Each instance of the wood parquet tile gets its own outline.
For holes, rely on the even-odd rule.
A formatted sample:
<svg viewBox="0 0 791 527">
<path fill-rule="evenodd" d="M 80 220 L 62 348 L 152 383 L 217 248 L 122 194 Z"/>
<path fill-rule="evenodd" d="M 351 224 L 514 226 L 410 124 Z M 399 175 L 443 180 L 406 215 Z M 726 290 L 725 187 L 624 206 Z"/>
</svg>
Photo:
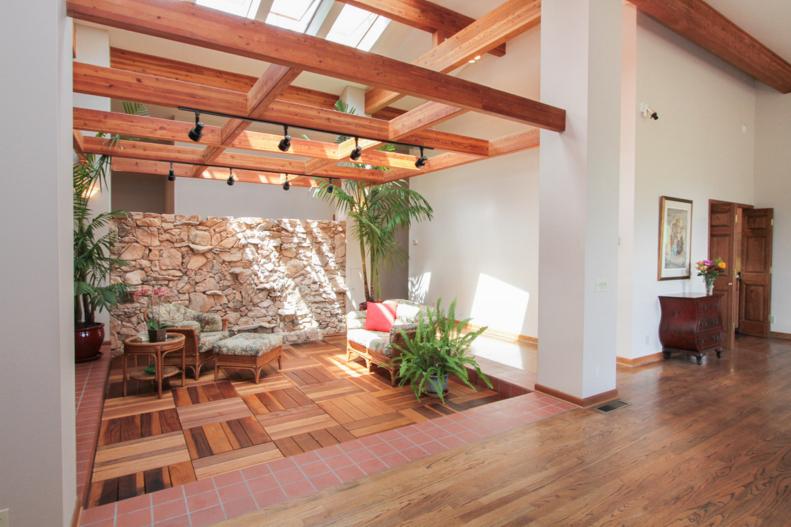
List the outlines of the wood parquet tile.
<svg viewBox="0 0 791 527">
<path fill-rule="evenodd" d="M 377 371 L 369 372 L 361 361 L 346 362 L 345 337 L 333 337 L 322 342 L 288 346 L 283 350 L 282 371 L 269 364 L 259 384 L 252 383 L 250 373 L 231 371 L 226 377 L 216 381 L 210 368 L 198 380 L 188 379 L 186 386 L 180 386 L 180 378 L 169 385 L 162 399 L 157 398 L 152 383 L 132 383 L 127 397 L 121 397 L 120 361 L 116 359 L 111 370 L 89 498 L 89 506 L 104 504 L 320 448 L 437 417 L 503 398 L 500 394 L 489 390 L 474 391 L 452 382 L 444 406 L 434 399 L 416 400 L 409 387 L 392 387 L 387 378 Z"/>
</svg>

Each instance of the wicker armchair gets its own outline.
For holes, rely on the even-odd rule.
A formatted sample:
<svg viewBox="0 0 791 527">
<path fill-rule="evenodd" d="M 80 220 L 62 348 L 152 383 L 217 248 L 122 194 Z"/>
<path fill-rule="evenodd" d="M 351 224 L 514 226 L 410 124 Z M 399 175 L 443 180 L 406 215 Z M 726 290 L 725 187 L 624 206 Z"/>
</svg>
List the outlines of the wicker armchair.
<svg viewBox="0 0 791 527">
<path fill-rule="evenodd" d="M 398 346 L 403 344 L 403 334 L 412 335 L 416 332 L 416 321 L 419 313 L 425 310 L 425 306 L 404 300 L 389 300 L 385 303 L 393 303 L 396 308 L 396 321 L 389 333 L 367 330 L 365 328 L 366 311 L 353 311 L 347 315 L 347 360 L 354 358 L 363 358 L 369 371 L 374 364 L 388 371 L 390 377 L 391 385 L 395 386 L 398 368 L 397 359 L 400 354 Z"/>
<path fill-rule="evenodd" d="M 199 379 L 201 370 L 205 366 L 213 359 L 213 346 L 219 341 L 229 336 L 227 320 L 215 314 L 198 312 L 179 304 L 163 304 L 155 308 L 155 315 L 169 332 L 179 333 L 185 335 L 185 351 L 187 363 L 187 367 L 193 370 L 195 379 Z M 173 361 L 174 365 L 180 366 L 180 357 L 173 356 L 166 363 Z"/>
</svg>

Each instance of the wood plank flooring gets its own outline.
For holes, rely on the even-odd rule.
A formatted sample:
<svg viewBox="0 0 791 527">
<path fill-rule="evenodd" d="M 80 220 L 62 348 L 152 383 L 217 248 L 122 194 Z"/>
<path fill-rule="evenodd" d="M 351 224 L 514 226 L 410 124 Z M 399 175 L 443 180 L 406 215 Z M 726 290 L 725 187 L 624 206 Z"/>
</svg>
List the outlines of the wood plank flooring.
<svg viewBox="0 0 791 527">
<path fill-rule="evenodd" d="M 283 369 L 278 371 L 275 364 L 268 367 L 260 384 L 252 383 L 249 372 L 232 373 L 231 377 L 214 382 L 213 373 L 207 373 L 198 381 L 188 380 L 186 387 L 179 386 L 180 378 L 166 380 L 167 389 L 162 399 L 157 399 L 153 383 L 130 381 L 128 395 L 122 398 L 120 364 L 113 365 L 101 426 L 88 505 L 92 507 L 289 456 L 467 409 L 503 398 L 501 394 L 488 390 L 472 390 L 452 382 L 445 406 L 428 397 L 418 402 L 408 387 L 391 387 L 387 379 L 376 372 L 368 372 L 362 363 L 345 361 L 345 339 L 334 338 L 327 341 L 286 347 L 282 357 Z"/>
<path fill-rule="evenodd" d="M 710 525 L 735 526 L 791 526 L 791 342 L 745 338 L 737 341 L 737 350 L 725 353 L 722 359 L 707 358 L 702 367 L 680 358 L 638 368 L 617 370 L 620 397 L 631 404 L 605 415 L 592 409 L 578 409 L 506 433 L 486 441 L 450 451 L 297 501 L 223 523 L 227 526 L 355 525 L 396 526 L 450 525 L 481 526 L 665 526 Z"/>
</svg>

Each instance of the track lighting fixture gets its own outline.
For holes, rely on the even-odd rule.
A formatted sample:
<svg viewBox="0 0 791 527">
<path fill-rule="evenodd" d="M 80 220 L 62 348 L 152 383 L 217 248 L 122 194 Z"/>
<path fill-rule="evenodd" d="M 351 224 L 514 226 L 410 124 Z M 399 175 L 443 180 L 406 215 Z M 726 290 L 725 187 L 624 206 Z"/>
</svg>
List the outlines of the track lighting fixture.
<svg viewBox="0 0 791 527">
<path fill-rule="evenodd" d="M 350 158 L 354 161 L 355 161 L 359 160 L 362 155 L 362 150 L 359 146 L 359 138 L 355 136 L 355 147 L 350 154 Z"/>
<path fill-rule="evenodd" d="M 290 184 L 288 178 L 288 174 L 285 174 L 285 181 L 282 188 L 283 188 L 284 191 L 288 191 L 290 188 Z"/>
<path fill-rule="evenodd" d="M 331 182 L 327 187 L 327 193 L 331 194 L 333 192 L 334 188 L 333 184 Z"/>
<path fill-rule="evenodd" d="M 174 170 L 173 162 L 171 161 L 170 163 L 168 175 L 167 180 L 173 182 L 176 178 Z"/>
<path fill-rule="evenodd" d="M 420 145 L 420 155 L 416 161 L 415 164 L 416 168 L 423 168 L 426 164 L 428 159 L 425 157 L 424 152 L 424 147 Z"/>
<path fill-rule="evenodd" d="M 278 145 L 279 150 L 285 152 L 289 150 L 291 146 L 291 137 L 288 132 L 288 126 L 284 124 L 284 137 L 280 141 Z"/>
<path fill-rule="evenodd" d="M 229 168 L 229 176 L 227 180 L 227 185 L 229 186 L 233 186 L 235 182 L 235 181 L 232 168 Z"/>
<path fill-rule="evenodd" d="M 188 132 L 188 136 L 192 141 L 197 142 L 201 139 L 202 135 L 202 131 L 204 126 L 200 119 L 200 113 L 196 112 L 195 115 L 195 127 Z"/>
</svg>

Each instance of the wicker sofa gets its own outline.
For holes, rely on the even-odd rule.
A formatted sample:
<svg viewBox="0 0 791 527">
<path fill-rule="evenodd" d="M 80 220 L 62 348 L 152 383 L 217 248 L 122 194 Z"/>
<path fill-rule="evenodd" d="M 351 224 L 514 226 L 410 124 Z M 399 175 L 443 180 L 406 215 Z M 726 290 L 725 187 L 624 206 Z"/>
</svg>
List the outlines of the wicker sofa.
<svg viewBox="0 0 791 527">
<path fill-rule="evenodd" d="M 195 379 L 199 379 L 202 368 L 214 358 L 212 349 L 217 342 L 229 337 L 228 324 L 226 320 L 215 314 L 198 312 L 179 304 L 161 304 L 155 308 L 154 314 L 168 331 L 183 334 L 185 338 L 185 348 L 187 367 L 193 370 Z M 180 367 L 180 357 L 174 356 L 171 360 L 177 360 Z"/>
<path fill-rule="evenodd" d="M 390 376 L 391 384 L 395 387 L 397 376 L 397 358 L 400 353 L 396 347 L 404 342 L 402 332 L 408 335 L 415 333 L 417 316 L 427 308 L 422 305 L 406 300 L 397 299 L 383 301 L 394 306 L 396 311 L 396 320 L 390 332 L 373 331 L 365 329 L 366 311 L 352 311 L 347 316 L 347 360 L 363 358 L 369 371 L 372 363 L 388 371 Z"/>
</svg>

